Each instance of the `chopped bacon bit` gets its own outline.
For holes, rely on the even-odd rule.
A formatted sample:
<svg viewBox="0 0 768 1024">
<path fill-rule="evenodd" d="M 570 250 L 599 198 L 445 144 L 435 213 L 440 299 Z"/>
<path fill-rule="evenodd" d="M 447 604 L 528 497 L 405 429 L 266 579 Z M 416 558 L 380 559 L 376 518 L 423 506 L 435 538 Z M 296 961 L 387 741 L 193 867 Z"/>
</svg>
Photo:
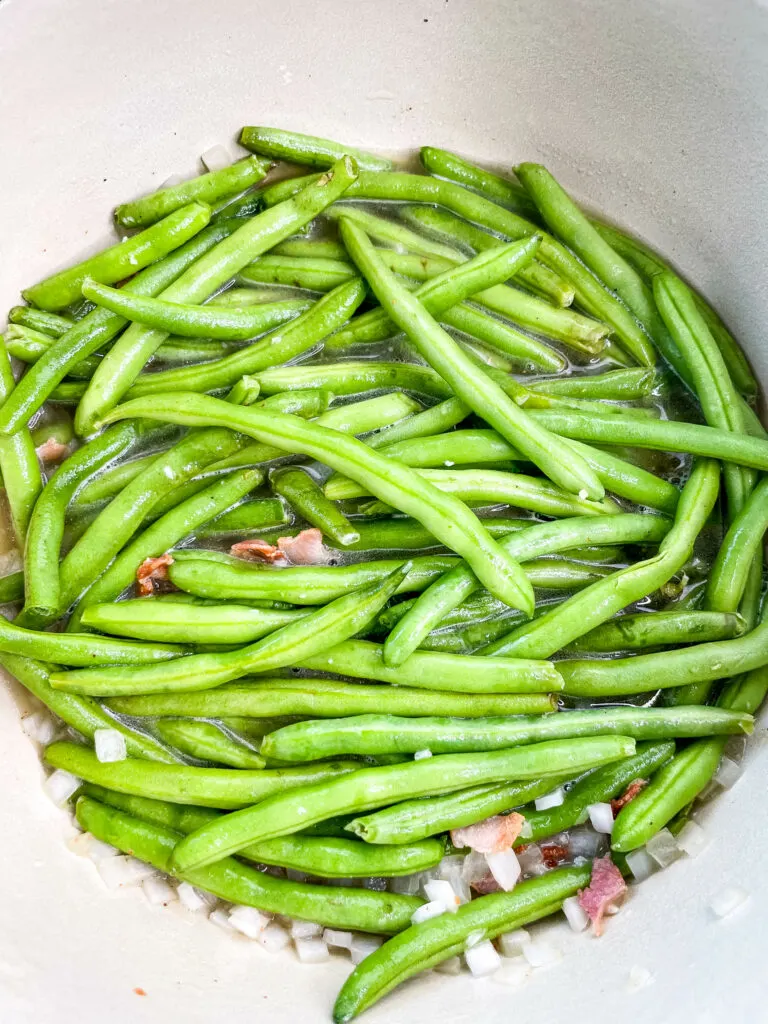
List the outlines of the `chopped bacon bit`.
<svg viewBox="0 0 768 1024">
<path fill-rule="evenodd" d="M 42 462 L 47 463 L 57 462 L 63 459 L 69 452 L 69 446 L 62 443 L 54 437 L 50 437 L 42 444 L 36 448 L 36 453 L 38 457 Z"/>
<path fill-rule="evenodd" d="M 550 868 L 556 867 L 568 858 L 569 851 L 566 847 L 556 844 L 548 844 L 540 847 L 545 867 Z"/>
<path fill-rule="evenodd" d="M 480 853 L 496 853 L 510 849 L 521 832 L 525 819 L 521 814 L 514 812 L 507 815 L 495 815 L 473 825 L 452 830 L 450 834 L 453 845 L 458 848 L 468 847 Z"/>
<path fill-rule="evenodd" d="M 138 592 L 144 597 L 154 593 L 157 585 L 168 579 L 168 567 L 173 564 L 173 557 L 167 553 L 155 558 L 147 558 L 137 569 Z"/>
<path fill-rule="evenodd" d="M 332 556 L 331 552 L 324 546 L 322 533 L 318 528 L 302 530 L 296 537 L 280 537 L 277 542 L 280 551 L 293 565 L 314 565 L 327 564 Z"/>
<path fill-rule="evenodd" d="M 639 778 L 632 781 L 621 796 L 610 801 L 614 817 L 618 815 L 619 811 L 636 797 L 648 783 L 646 779 Z"/>
<path fill-rule="evenodd" d="M 485 895 L 502 891 L 501 886 L 489 871 L 483 878 L 470 883 L 470 887 L 480 895 Z"/>
<path fill-rule="evenodd" d="M 612 913 L 626 895 L 627 886 L 620 872 L 611 859 L 610 854 L 593 861 L 591 878 L 589 886 L 578 894 L 579 903 L 591 920 L 595 936 L 601 936 L 603 929 L 603 919 L 606 913 Z"/>
<path fill-rule="evenodd" d="M 243 559 L 285 565 L 287 561 L 285 556 L 280 549 L 259 538 L 254 538 L 233 544 L 230 549 L 230 554 Z"/>
</svg>

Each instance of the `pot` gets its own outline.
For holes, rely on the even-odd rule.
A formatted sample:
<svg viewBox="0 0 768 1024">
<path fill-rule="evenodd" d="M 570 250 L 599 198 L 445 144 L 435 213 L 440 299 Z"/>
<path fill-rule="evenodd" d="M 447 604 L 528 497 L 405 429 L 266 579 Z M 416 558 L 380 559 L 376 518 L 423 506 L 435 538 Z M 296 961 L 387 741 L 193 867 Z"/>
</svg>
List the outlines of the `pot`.
<svg viewBox="0 0 768 1024">
<path fill-rule="evenodd" d="M 237 152 L 232 135 L 242 124 L 269 124 L 310 132 L 397 154 L 430 142 L 503 169 L 522 159 L 544 161 L 573 192 L 668 255 L 719 309 L 762 377 L 768 381 L 766 243 L 768 8 L 764 0 L 726 4 L 713 0 L 637 0 L 632 6 L 605 0 L 383 0 L 336 0 L 318 5 L 299 1 L 223 0 L 219 3 L 8 0 L 0 6 L 0 240 L 0 297 L 8 308 L 22 287 L 108 241 L 112 206 L 160 185 L 172 174 L 194 174 L 199 154 L 218 142 Z M 18 687 L 0 687 L 0 737 L 5 775 L 0 800 L 3 870 L 0 879 L 0 1020 L 14 1024 L 251 1021 L 324 1024 L 349 964 L 338 958 L 322 966 L 301 967 L 290 952 L 272 955 L 178 907 L 151 908 L 138 889 L 108 893 L 90 862 L 67 851 L 68 818 L 44 796 L 39 755 L 20 728 Z M 764 991 L 756 951 L 768 909 L 764 780 L 768 759 L 762 723 L 750 748 L 746 776 L 710 806 L 706 828 L 711 845 L 695 859 L 682 859 L 638 888 L 598 942 L 556 923 L 548 931 L 565 956 L 517 992 L 488 980 L 430 974 L 400 989 L 365 1015 L 367 1024 L 414 1024 L 428 1020 L 498 1024 L 512 1018 L 649 1024 L 764 1019 Z M 708 909 L 708 902 L 729 885 L 748 890 L 748 902 L 721 922 Z M 649 983 L 637 989 L 636 966 L 649 971 Z"/>
</svg>

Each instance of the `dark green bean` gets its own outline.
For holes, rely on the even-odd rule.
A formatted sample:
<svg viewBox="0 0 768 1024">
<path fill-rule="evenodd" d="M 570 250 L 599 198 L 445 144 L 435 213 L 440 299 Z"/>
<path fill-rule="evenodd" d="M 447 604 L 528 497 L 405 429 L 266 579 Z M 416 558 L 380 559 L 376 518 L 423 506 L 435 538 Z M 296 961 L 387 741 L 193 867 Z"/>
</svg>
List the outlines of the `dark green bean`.
<svg viewBox="0 0 768 1024">
<path fill-rule="evenodd" d="M 226 512 L 219 515 L 197 532 L 197 537 L 209 537 L 235 533 L 253 533 L 288 523 L 290 518 L 282 501 L 278 498 L 266 498 L 247 501 Z"/>
<path fill-rule="evenodd" d="M 252 152 L 277 160 L 285 160 L 289 162 L 322 169 L 330 167 L 345 155 L 352 156 L 360 167 L 367 170 L 389 170 L 392 166 L 392 161 L 384 157 L 374 155 L 362 150 L 322 138 L 281 129 L 258 126 L 247 126 L 242 129 L 239 140 L 241 145 Z"/>
<path fill-rule="evenodd" d="M 0 604 L 4 604 L 17 601 L 22 600 L 24 596 L 24 571 L 18 571 L 6 575 L 0 578 Z"/>
<path fill-rule="evenodd" d="M 579 638 L 569 645 L 571 650 L 599 653 L 626 650 L 642 650 L 648 647 L 728 640 L 742 635 L 746 631 L 747 623 L 736 613 L 688 610 L 672 610 L 621 616 L 599 626 Z"/>
<path fill-rule="evenodd" d="M 300 787 L 293 796 L 282 794 L 232 815 L 227 815 L 191 833 L 174 849 L 173 864 L 181 871 L 213 862 L 252 843 L 293 833 L 308 825 L 334 815 L 366 810 L 391 803 L 393 799 L 402 799 L 466 788 L 484 782 L 536 778 L 544 774 L 578 773 L 589 768 L 630 756 L 635 752 L 634 740 L 619 736 L 603 737 L 537 744 L 510 750 L 468 755 L 449 755 L 353 772 L 349 783 L 338 780 Z"/>
<path fill-rule="evenodd" d="M 325 496 L 322 489 L 306 471 L 298 468 L 284 468 L 273 471 L 270 475 L 270 483 L 274 492 L 281 496 L 294 510 L 297 514 L 312 526 L 321 530 L 324 535 L 342 547 L 347 547 L 359 541 L 360 534 L 336 505 Z"/>
</svg>

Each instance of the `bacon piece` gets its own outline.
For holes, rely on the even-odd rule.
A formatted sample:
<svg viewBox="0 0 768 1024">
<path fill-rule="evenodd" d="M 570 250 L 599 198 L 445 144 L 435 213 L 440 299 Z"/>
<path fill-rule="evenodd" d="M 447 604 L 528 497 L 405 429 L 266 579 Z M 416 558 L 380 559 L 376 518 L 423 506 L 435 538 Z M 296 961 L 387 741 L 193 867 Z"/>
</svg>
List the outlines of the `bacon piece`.
<svg viewBox="0 0 768 1024">
<path fill-rule="evenodd" d="M 646 779 L 639 778 L 632 781 L 627 787 L 624 793 L 619 797 L 610 801 L 614 818 L 618 815 L 619 811 L 636 797 L 648 783 Z"/>
<path fill-rule="evenodd" d="M 287 559 L 280 549 L 259 538 L 254 538 L 233 544 L 230 549 L 230 555 L 248 560 L 259 561 L 267 563 L 283 565 L 287 564 Z"/>
<path fill-rule="evenodd" d="M 558 844 L 548 844 L 540 847 L 545 867 L 549 869 L 556 867 L 568 858 L 569 850 L 565 847 Z"/>
<path fill-rule="evenodd" d="M 147 558 L 137 569 L 137 575 L 138 588 L 140 595 L 147 596 L 154 593 L 157 585 L 168 579 L 168 567 L 173 564 L 173 557 L 167 553 L 155 558 Z"/>
<path fill-rule="evenodd" d="M 36 453 L 38 457 L 42 462 L 47 463 L 57 462 L 63 459 L 69 452 L 69 446 L 62 443 L 54 437 L 50 437 L 42 444 L 36 448 Z"/>
<path fill-rule="evenodd" d="M 482 878 L 470 883 L 470 888 L 480 895 L 485 895 L 503 891 L 499 884 L 490 872 Z"/>
<path fill-rule="evenodd" d="M 312 528 L 301 531 L 296 537 L 280 537 L 277 542 L 279 550 L 293 565 L 315 565 L 328 564 L 333 554 L 323 544 L 322 532 L 318 529 Z"/>
<path fill-rule="evenodd" d="M 451 830 L 451 841 L 456 848 L 468 847 L 480 853 L 496 853 L 510 849 L 521 832 L 525 819 L 521 814 L 514 812 L 507 815 L 495 815 L 473 825 Z"/>
<path fill-rule="evenodd" d="M 610 854 L 593 861 L 591 878 L 589 886 L 578 894 L 579 903 L 590 918 L 595 936 L 601 936 L 603 929 L 603 918 L 622 902 L 627 892 L 627 886 L 620 872 L 611 859 Z"/>
</svg>

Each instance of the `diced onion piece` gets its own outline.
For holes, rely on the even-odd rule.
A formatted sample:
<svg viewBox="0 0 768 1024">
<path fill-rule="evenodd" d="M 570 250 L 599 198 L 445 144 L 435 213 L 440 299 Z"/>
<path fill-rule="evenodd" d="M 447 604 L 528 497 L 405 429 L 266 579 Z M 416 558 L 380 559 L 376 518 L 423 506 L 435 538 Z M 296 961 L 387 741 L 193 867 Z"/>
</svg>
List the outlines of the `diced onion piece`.
<svg viewBox="0 0 768 1024">
<path fill-rule="evenodd" d="M 421 749 L 423 750 L 416 751 L 413 756 L 413 760 L 419 760 L 429 758 L 433 756 L 431 750 L 427 749 Z"/>
<path fill-rule="evenodd" d="M 446 913 L 446 908 L 442 901 L 432 901 L 424 904 L 417 908 L 411 916 L 411 921 L 414 925 Z"/>
<path fill-rule="evenodd" d="M 167 879 L 159 875 L 155 875 L 143 880 L 142 887 L 145 896 L 151 905 L 165 905 L 177 899 L 176 889 L 171 885 Z"/>
<path fill-rule="evenodd" d="M 330 952 L 328 946 L 319 936 L 307 936 L 309 937 L 299 938 L 294 940 L 295 949 L 299 960 L 303 963 L 320 963 L 330 958 Z"/>
<path fill-rule="evenodd" d="M 716 917 L 722 918 L 728 915 L 745 903 L 749 896 L 749 893 L 741 887 L 733 886 L 722 890 L 709 902 L 709 907 Z"/>
<path fill-rule="evenodd" d="M 522 871 L 525 875 L 540 875 L 545 873 L 547 869 L 544 863 L 543 855 L 540 847 L 536 844 L 529 844 L 525 850 L 519 851 L 516 855 Z"/>
<path fill-rule="evenodd" d="M 525 818 L 520 831 L 520 838 L 526 839 L 531 838 L 533 834 L 532 829 L 531 823 Z"/>
<path fill-rule="evenodd" d="M 531 968 L 524 957 L 520 956 L 510 960 L 504 961 L 498 971 L 494 973 L 492 980 L 497 983 L 507 986 L 514 989 L 522 987 L 530 978 L 531 974 Z"/>
<path fill-rule="evenodd" d="M 589 922 L 589 917 L 580 904 L 578 896 L 573 896 L 564 900 L 562 909 L 570 927 L 575 932 L 581 932 L 585 930 Z"/>
<path fill-rule="evenodd" d="M 714 782 L 723 789 L 730 789 L 738 780 L 741 776 L 743 772 L 742 766 L 729 757 L 723 756 L 714 777 Z"/>
<path fill-rule="evenodd" d="M 269 923 L 271 919 L 254 908 L 247 906 L 238 905 L 233 907 L 229 913 L 229 921 L 233 928 L 250 939 L 257 939 Z"/>
<path fill-rule="evenodd" d="M 58 806 L 64 806 L 81 785 L 81 780 L 65 770 L 59 769 L 53 772 L 46 780 L 44 784 L 44 789 L 51 800 Z"/>
<path fill-rule="evenodd" d="M 464 954 L 466 963 L 473 976 L 478 977 L 486 976 L 495 972 L 501 965 L 501 958 L 490 940 L 486 940 L 467 949 Z"/>
<path fill-rule="evenodd" d="M 47 711 L 40 710 L 26 716 L 22 720 L 22 728 L 25 734 L 32 740 L 44 746 L 48 745 L 53 739 L 57 731 L 57 723 Z"/>
<path fill-rule="evenodd" d="M 455 892 L 449 881 L 438 879 L 434 879 L 424 884 L 424 891 L 429 901 L 442 903 L 445 911 L 455 913 L 458 909 L 459 901 Z"/>
<path fill-rule="evenodd" d="M 289 928 L 292 939 L 301 939 L 322 936 L 323 930 L 321 925 L 315 922 L 293 919 Z"/>
<path fill-rule="evenodd" d="M 111 889 L 116 889 L 122 887 L 136 886 L 157 873 L 156 869 L 133 857 L 126 855 L 120 855 L 113 857 L 108 857 L 98 861 L 97 868 L 105 884 Z"/>
<path fill-rule="evenodd" d="M 115 729 L 95 729 L 94 736 L 95 753 L 98 760 L 103 763 L 115 762 L 127 759 L 127 751 L 125 737 Z"/>
<path fill-rule="evenodd" d="M 348 950 L 352 949 L 353 936 L 351 931 L 344 931 L 327 928 L 325 928 L 322 934 L 323 940 L 329 947 Z"/>
<path fill-rule="evenodd" d="M 197 912 L 208 906 L 208 902 L 204 897 L 201 891 L 187 882 L 181 882 L 177 889 L 177 895 L 180 902 L 186 909 L 192 912 Z"/>
<path fill-rule="evenodd" d="M 651 984 L 654 980 L 651 972 L 646 968 L 639 965 L 635 965 L 630 969 L 627 988 L 631 992 L 635 992 Z"/>
<path fill-rule="evenodd" d="M 661 868 L 665 868 L 682 856 L 682 852 L 675 838 L 668 829 L 663 828 L 646 842 L 646 850 Z"/>
<path fill-rule="evenodd" d="M 436 971 L 443 974 L 456 976 L 461 973 L 461 961 L 458 955 L 447 959 L 438 964 L 434 969 Z"/>
<path fill-rule="evenodd" d="M 379 936 L 366 934 L 354 934 L 350 952 L 352 963 L 356 965 L 381 946 L 383 940 Z"/>
<path fill-rule="evenodd" d="M 614 818 L 611 804 L 606 802 L 602 802 L 589 805 L 588 812 L 591 824 L 595 831 L 604 834 L 611 834 L 614 824 Z"/>
<path fill-rule="evenodd" d="M 459 855 L 450 855 L 443 858 L 437 867 L 438 877 L 450 884 L 460 903 L 465 903 L 471 901 L 471 892 L 469 884 L 463 873 L 465 857 Z"/>
<path fill-rule="evenodd" d="M 210 148 L 203 153 L 200 158 L 203 164 L 209 172 L 224 169 L 232 164 L 232 157 L 223 145 L 219 144 Z"/>
<path fill-rule="evenodd" d="M 533 939 L 522 948 L 523 956 L 530 965 L 535 968 L 546 967 L 558 962 L 562 959 L 562 954 L 559 949 L 544 939 Z"/>
<path fill-rule="evenodd" d="M 260 933 L 257 940 L 262 947 L 269 952 L 273 953 L 278 952 L 290 944 L 291 940 L 290 936 L 286 930 L 277 923 L 273 921 Z"/>
<path fill-rule="evenodd" d="M 658 865 L 643 846 L 627 854 L 625 859 L 627 865 L 636 881 L 641 882 L 643 881 L 658 870 Z"/>
<path fill-rule="evenodd" d="M 535 809 L 539 811 L 546 810 L 563 804 L 565 796 L 565 790 L 561 787 L 558 788 L 549 793 L 535 799 Z"/>
<path fill-rule="evenodd" d="M 709 844 L 709 840 L 704 829 L 693 820 L 689 820 L 683 827 L 677 837 L 677 845 L 690 857 L 695 857 L 705 849 Z"/>
<path fill-rule="evenodd" d="M 488 872 L 488 865 L 485 855 L 472 850 L 464 859 L 462 870 L 462 875 L 466 883 L 471 886 L 474 882 L 478 882 L 486 876 Z"/>
<path fill-rule="evenodd" d="M 486 855 L 488 866 L 495 880 L 504 891 L 509 891 L 513 889 L 521 875 L 521 865 L 512 849 L 496 853 L 490 853 Z"/>
<path fill-rule="evenodd" d="M 498 938 L 499 945 L 502 953 L 505 957 L 517 957 L 522 955 L 524 947 L 531 942 L 531 934 L 526 930 L 521 928 L 513 931 L 501 934 Z"/>
<path fill-rule="evenodd" d="M 225 931 L 232 932 L 235 930 L 233 926 L 230 922 L 228 913 L 221 909 L 216 909 L 209 914 L 208 920 Z"/>
</svg>

